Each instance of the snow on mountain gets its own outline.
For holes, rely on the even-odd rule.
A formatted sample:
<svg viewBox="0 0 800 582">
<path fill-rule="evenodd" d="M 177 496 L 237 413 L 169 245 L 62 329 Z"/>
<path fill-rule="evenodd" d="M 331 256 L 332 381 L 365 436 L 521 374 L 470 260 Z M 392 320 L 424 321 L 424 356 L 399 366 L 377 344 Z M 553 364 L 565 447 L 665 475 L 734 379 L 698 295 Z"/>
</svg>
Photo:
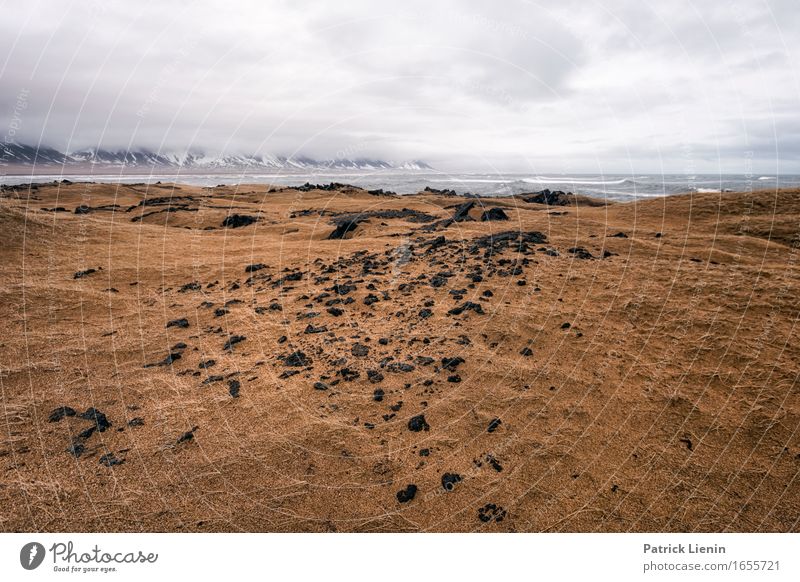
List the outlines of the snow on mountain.
<svg viewBox="0 0 800 582">
<path fill-rule="evenodd" d="M 245 155 L 229 154 L 216 157 L 197 152 L 154 152 L 147 150 L 123 150 L 83 149 L 66 154 L 51 148 L 8 143 L 0 145 L 0 166 L 20 165 L 25 166 L 58 166 L 90 165 L 101 167 L 206 169 L 210 170 L 273 169 L 290 170 L 294 169 L 335 170 L 433 170 L 427 163 L 417 160 L 397 163 L 368 158 L 323 160 L 317 160 L 303 156 L 289 158 L 275 155 Z"/>
</svg>

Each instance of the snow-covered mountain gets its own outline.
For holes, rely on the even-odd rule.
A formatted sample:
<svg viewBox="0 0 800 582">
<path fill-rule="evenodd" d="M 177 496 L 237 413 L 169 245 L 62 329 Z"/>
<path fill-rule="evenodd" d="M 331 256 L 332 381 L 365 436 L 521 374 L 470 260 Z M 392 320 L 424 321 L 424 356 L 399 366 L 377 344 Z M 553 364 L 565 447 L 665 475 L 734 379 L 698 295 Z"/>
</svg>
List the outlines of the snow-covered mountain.
<svg viewBox="0 0 800 582">
<path fill-rule="evenodd" d="M 84 166 L 89 165 L 104 168 L 174 168 L 220 170 L 263 169 L 364 170 L 398 170 L 421 171 L 434 169 L 423 161 L 389 162 L 381 160 L 363 158 L 353 159 L 316 160 L 306 157 L 289 157 L 269 155 L 225 155 L 217 157 L 194 152 L 174 153 L 157 153 L 146 150 L 120 150 L 84 149 L 67 154 L 51 148 L 14 144 L 0 144 L 0 166 Z"/>
</svg>

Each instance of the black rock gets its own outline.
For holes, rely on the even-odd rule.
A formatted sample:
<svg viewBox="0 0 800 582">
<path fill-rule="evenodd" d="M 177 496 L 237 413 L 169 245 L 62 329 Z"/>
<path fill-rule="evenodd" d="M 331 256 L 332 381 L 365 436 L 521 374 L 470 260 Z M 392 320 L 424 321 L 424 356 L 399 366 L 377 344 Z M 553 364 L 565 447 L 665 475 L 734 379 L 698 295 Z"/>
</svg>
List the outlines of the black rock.
<svg viewBox="0 0 800 582">
<path fill-rule="evenodd" d="M 327 309 L 328 313 L 336 317 L 341 316 L 344 312 L 341 308 L 331 307 Z"/>
<path fill-rule="evenodd" d="M 175 327 L 184 328 L 188 328 L 190 324 L 187 318 L 181 318 L 179 319 L 171 320 L 166 324 L 166 328 Z"/>
<path fill-rule="evenodd" d="M 384 375 L 377 370 L 371 369 L 367 371 L 367 375 L 370 383 L 378 383 L 384 380 Z"/>
<path fill-rule="evenodd" d="M 455 374 L 448 376 L 447 381 L 453 383 L 460 383 L 461 379 L 460 375 L 456 374 Z"/>
<path fill-rule="evenodd" d="M 330 233 L 327 238 L 329 240 L 346 239 L 347 235 L 356 229 L 362 220 L 358 219 L 354 219 L 350 220 L 343 220 L 337 223 L 335 230 Z"/>
<path fill-rule="evenodd" d="M 528 196 L 522 196 L 523 200 L 528 203 L 535 203 L 553 206 L 558 206 L 569 205 L 572 194 L 561 191 L 555 191 L 551 192 L 548 188 Z"/>
<path fill-rule="evenodd" d="M 327 332 L 328 330 L 327 326 L 318 326 L 316 327 L 311 324 L 308 324 L 304 331 L 305 334 L 314 334 Z"/>
<path fill-rule="evenodd" d="M 533 355 L 533 353 L 532 349 L 528 347 L 524 347 L 520 352 L 520 355 L 528 357 Z"/>
<path fill-rule="evenodd" d="M 220 375 L 211 375 L 205 379 L 201 384 L 202 385 L 208 385 L 213 383 L 220 382 L 224 380 L 224 376 Z"/>
<path fill-rule="evenodd" d="M 481 305 L 470 301 L 468 301 L 461 305 L 448 311 L 448 314 L 453 315 L 459 315 L 466 311 L 471 310 L 478 314 L 484 314 L 484 312 Z"/>
<path fill-rule="evenodd" d="M 361 343 L 357 343 L 352 346 L 351 351 L 352 355 L 358 357 L 366 357 L 369 353 L 369 347 Z"/>
<path fill-rule="evenodd" d="M 73 277 L 75 279 L 80 279 L 87 276 L 97 272 L 97 270 L 93 268 L 90 268 L 85 270 L 76 272 Z"/>
<path fill-rule="evenodd" d="M 197 282 L 189 282 L 191 283 L 184 284 L 179 290 L 179 292 L 197 291 L 201 290 L 201 285 Z"/>
<path fill-rule="evenodd" d="M 107 419 L 106 415 L 93 407 L 91 407 L 79 416 L 81 418 L 95 423 L 95 428 L 100 432 L 104 432 L 107 428 L 111 427 L 111 423 Z"/>
<path fill-rule="evenodd" d="M 193 427 L 192 429 L 186 432 L 177 439 L 176 444 L 180 444 L 194 439 L 194 432 L 200 427 Z"/>
<path fill-rule="evenodd" d="M 198 367 L 202 369 L 207 369 L 213 367 L 216 363 L 216 361 L 212 359 L 208 359 L 210 360 L 206 360 L 199 363 Z"/>
<path fill-rule="evenodd" d="M 77 458 L 81 456 L 85 451 L 85 447 L 83 443 L 79 440 L 74 440 L 67 449 L 67 453 L 68 452 Z"/>
<path fill-rule="evenodd" d="M 487 432 L 492 433 L 496 431 L 502 423 L 501 419 L 497 418 L 494 418 L 489 424 L 487 428 Z"/>
<path fill-rule="evenodd" d="M 337 373 L 341 376 L 343 380 L 348 381 L 352 381 L 360 377 L 360 373 L 356 370 L 349 368 L 341 368 Z"/>
<path fill-rule="evenodd" d="M 143 426 L 145 423 L 144 419 L 140 417 L 134 417 L 136 418 L 132 418 L 128 423 L 128 426 L 133 427 Z"/>
<path fill-rule="evenodd" d="M 441 360 L 442 367 L 447 370 L 451 371 L 455 371 L 459 365 L 466 361 L 462 358 L 457 356 L 455 357 L 443 357 Z"/>
<path fill-rule="evenodd" d="M 329 389 L 329 387 L 326 383 L 319 381 L 314 383 L 313 387 L 315 390 L 324 391 Z"/>
<path fill-rule="evenodd" d="M 458 474 L 452 473 L 444 473 L 441 479 L 442 487 L 449 492 L 454 490 L 456 484 L 462 481 L 462 477 Z"/>
<path fill-rule="evenodd" d="M 220 317 L 225 315 L 229 313 L 229 310 L 224 308 L 216 308 L 214 312 L 215 317 Z"/>
<path fill-rule="evenodd" d="M 562 323 L 561 328 L 565 330 L 570 328 L 571 326 L 572 325 L 568 322 L 564 322 L 566 323 Z"/>
<path fill-rule="evenodd" d="M 481 221 L 505 221 L 509 220 L 509 218 L 502 208 L 495 207 L 484 212 L 481 216 Z"/>
<path fill-rule="evenodd" d="M 412 432 L 429 431 L 430 427 L 425 418 L 423 414 L 412 417 L 408 422 L 408 429 L 412 431 Z"/>
<path fill-rule="evenodd" d="M 382 402 L 384 398 L 385 394 L 384 390 L 378 388 L 374 390 L 373 396 L 373 400 L 377 402 Z"/>
<path fill-rule="evenodd" d="M 475 203 L 474 201 L 470 201 L 460 205 L 456 207 L 454 212 L 453 219 L 456 222 L 469 221 L 473 220 L 469 215 L 469 211 L 474 207 Z"/>
<path fill-rule="evenodd" d="M 284 357 L 284 365 L 294 367 L 305 367 L 311 363 L 311 359 L 307 357 L 305 353 L 301 351 L 296 351 Z"/>
<path fill-rule="evenodd" d="M 404 373 L 411 372 L 415 370 L 415 366 L 407 363 L 393 362 L 386 365 L 385 368 L 389 371 L 395 373 Z"/>
<path fill-rule="evenodd" d="M 251 264 L 246 266 L 245 268 L 245 272 L 248 273 L 255 272 L 266 268 L 267 266 L 265 264 L 259 263 L 255 263 L 257 264 Z"/>
<path fill-rule="evenodd" d="M 57 422 L 61 421 L 64 417 L 73 417 L 77 415 L 76 411 L 72 408 L 68 406 L 62 406 L 57 408 L 52 411 L 49 417 L 49 422 Z"/>
<path fill-rule="evenodd" d="M 628 238 L 628 236 L 626 233 L 622 232 L 617 232 L 616 234 L 610 235 L 608 236 L 615 238 Z"/>
<path fill-rule="evenodd" d="M 222 227 L 231 228 L 235 228 L 244 227 L 250 225 L 258 221 L 257 217 L 236 214 L 232 214 L 227 216 L 222 223 Z"/>
<path fill-rule="evenodd" d="M 101 456 L 99 460 L 100 464 L 110 467 L 123 464 L 125 459 L 117 459 L 113 453 L 108 453 L 102 456 Z"/>
<path fill-rule="evenodd" d="M 433 313 L 431 309 L 425 308 L 419 311 L 419 317 L 424 319 L 432 316 Z"/>
<path fill-rule="evenodd" d="M 588 250 L 582 247 L 573 247 L 567 250 L 574 255 L 579 259 L 586 260 L 593 259 L 594 257 Z"/>
<path fill-rule="evenodd" d="M 418 490 L 417 486 L 414 484 L 408 484 L 404 490 L 398 491 L 396 495 L 398 502 L 402 503 L 406 503 L 413 500 Z"/>
<path fill-rule="evenodd" d="M 493 503 L 489 503 L 478 510 L 478 517 L 481 522 L 487 523 L 493 520 L 498 523 L 503 521 L 507 514 L 507 511 L 503 508 Z"/>
<path fill-rule="evenodd" d="M 370 294 L 365 297 L 363 301 L 364 304 L 369 306 L 379 301 L 379 298 L 373 294 L 370 293 Z"/>
<path fill-rule="evenodd" d="M 228 383 L 230 396 L 234 398 L 238 398 L 240 392 L 241 384 L 238 380 L 232 379 Z"/>
<path fill-rule="evenodd" d="M 225 343 L 222 350 L 228 351 L 232 351 L 233 346 L 245 340 L 247 336 L 235 335 L 229 338 Z"/>
</svg>

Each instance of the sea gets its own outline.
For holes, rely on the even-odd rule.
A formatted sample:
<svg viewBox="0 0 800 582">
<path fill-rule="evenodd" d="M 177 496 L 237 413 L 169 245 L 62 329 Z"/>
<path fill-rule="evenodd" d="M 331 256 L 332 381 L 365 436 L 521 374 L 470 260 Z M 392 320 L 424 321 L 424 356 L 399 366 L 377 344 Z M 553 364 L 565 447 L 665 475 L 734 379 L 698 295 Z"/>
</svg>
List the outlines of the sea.
<svg viewBox="0 0 800 582">
<path fill-rule="evenodd" d="M 428 188 L 453 191 L 463 195 L 469 194 L 490 197 L 536 192 L 546 189 L 562 191 L 619 201 L 651 198 L 680 193 L 700 193 L 733 192 L 800 187 L 800 175 L 795 175 L 651 174 L 634 175 L 612 174 L 595 175 L 585 174 L 559 175 L 458 173 L 399 171 L 335 171 L 315 172 L 301 171 L 268 173 L 232 172 L 218 173 L 180 172 L 146 173 L 26 174 L 0 174 L 0 184 L 10 185 L 30 183 L 43 183 L 66 179 L 75 182 L 99 182 L 129 184 L 137 183 L 176 182 L 205 186 L 252 184 L 266 184 L 278 186 L 293 186 L 307 183 L 322 184 L 333 182 L 345 183 L 371 190 L 381 189 L 399 194 L 413 194 Z"/>
</svg>

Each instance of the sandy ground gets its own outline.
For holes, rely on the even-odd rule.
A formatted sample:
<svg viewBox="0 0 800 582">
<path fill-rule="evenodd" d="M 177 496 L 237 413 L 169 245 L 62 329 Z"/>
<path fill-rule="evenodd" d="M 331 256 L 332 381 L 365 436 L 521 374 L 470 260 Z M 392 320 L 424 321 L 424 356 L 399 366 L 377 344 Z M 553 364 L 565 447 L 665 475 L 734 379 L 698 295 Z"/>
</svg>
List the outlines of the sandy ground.
<svg viewBox="0 0 800 582">
<path fill-rule="evenodd" d="M 555 207 L 511 198 L 476 200 L 468 221 L 447 221 L 466 199 L 434 193 L 405 197 L 373 195 L 357 189 L 268 191 L 265 186 L 222 187 L 62 184 L 0 193 L 0 390 L 0 531 L 800 531 L 800 351 L 798 347 L 800 191 L 688 195 L 625 204 L 579 201 Z M 509 221 L 480 221 L 484 208 L 503 207 Z M 221 226 L 233 214 L 257 219 L 237 228 Z M 349 212 L 366 219 L 348 230 Z M 329 240 L 339 223 L 347 238 Z"/>
</svg>

